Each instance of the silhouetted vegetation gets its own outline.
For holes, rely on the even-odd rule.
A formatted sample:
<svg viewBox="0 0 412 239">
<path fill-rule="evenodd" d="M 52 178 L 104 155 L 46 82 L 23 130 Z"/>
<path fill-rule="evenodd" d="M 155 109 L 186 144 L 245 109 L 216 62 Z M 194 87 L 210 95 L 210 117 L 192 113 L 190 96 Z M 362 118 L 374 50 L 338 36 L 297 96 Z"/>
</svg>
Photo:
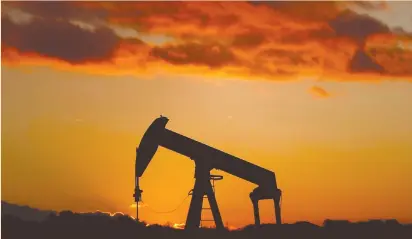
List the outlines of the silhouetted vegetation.
<svg viewBox="0 0 412 239">
<path fill-rule="evenodd" d="M 291 238 L 295 239 L 304 238 L 329 239 L 352 238 L 385 238 L 392 239 L 399 238 L 406 239 L 412 238 L 412 225 L 402 225 L 395 220 L 381 221 L 380 220 L 356 223 L 352 223 L 345 221 L 338 221 L 326 220 L 323 226 L 319 226 L 306 222 L 301 222 L 293 224 L 276 225 L 270 224 L 263 225 L 258 228 L 254 226 L 248 226 L 241 229 L 221 232 L 211 229 L 201 229 L 195 232 L 189 232 L 172 228 L 167 226 L 155 225 L 148 225 L 143 222 L 137 222 L 132 218 L 126 215 L 118 214 L 112 216 L 104 213 L 95 213 L 79 214 L 68 211 L 64 211 L 57 214 L 52 212 L 44 221 L 26 221 L 11 215 L 2 215 L 2 238 L 7 239 L 41 238 L 44 239 L 88 239 L 97 238 L 101 239 L 110 238 L 122 239 L 131 238 L 156 239 L 163 238 L 171 239 L 176 238 L 223 238 L 228 239 L 265 238 Z"/>
<path fill-rule="evenodd" d="M 56 212 L 49 210 L 41 210 L 34 208 L 29 207 L 29 206 L 13 204 L 14 203 L 9 203 L 5 201 L 1 201 L 1 214 L 4 215 L 12 215 L 25 220 L 30 221 L 41 221 L 45 220 L 48 216 L 49 215 Z"/>
</svg>

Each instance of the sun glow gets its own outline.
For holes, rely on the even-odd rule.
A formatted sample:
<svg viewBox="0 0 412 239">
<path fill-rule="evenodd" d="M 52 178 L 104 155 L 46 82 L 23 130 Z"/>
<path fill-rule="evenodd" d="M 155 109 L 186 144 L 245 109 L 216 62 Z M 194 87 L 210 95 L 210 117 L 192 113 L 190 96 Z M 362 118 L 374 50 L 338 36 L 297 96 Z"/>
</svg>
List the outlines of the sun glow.
<svg viewBox="0 0 412 239">
<path fill-rule="evenodd" d="M 172 227 L 176 229 L 184 229 L 185 225 L 185 223 L 174 223 Z"/>
</svg>

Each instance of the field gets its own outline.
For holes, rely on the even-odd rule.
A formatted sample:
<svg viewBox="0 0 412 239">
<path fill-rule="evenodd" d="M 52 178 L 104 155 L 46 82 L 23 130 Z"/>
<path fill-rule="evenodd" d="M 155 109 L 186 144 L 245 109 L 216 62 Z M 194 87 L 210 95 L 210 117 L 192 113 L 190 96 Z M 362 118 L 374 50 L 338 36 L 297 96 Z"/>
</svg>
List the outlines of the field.
<svg viewBox="0 0 412 239">
<path fill-rule="evenodd" d="M 20 239 L 31 238 L 54 239 L 88 239 L 95 238 L 104 239 L 114 238 L 118 239 L 135 238 L 149 239 L 156 238 L 165 238 L 169 239 L 180 238 L 216 238 L 235 239 L 258 238 L 283 238 L 287 239 L 310 238 L 322 239 L 367 238 L 374 238 L 403 239 L 412 238 L 412 225 L 403 225 L 394 220 L 380 221 L 382 220 L 376 220 L 364 222 L 352 223 L 345 221 L 336 221 L 326 220 L 322 226 L 318 226 L 307 222 L 300 222 L 293 224 L 285 224 L 280 226 L 269 224 L 261 225 L 260 227 L 248 226 L 237 230 L 219 231 L 212 229 L 199 229 L 198 231 L 190 232 L 173 228 L 168 226 L 154 225 L 148 225 L 143 222 L 137 222 L 131 217 L 119 214 L 114 216 L 102 213 L 82 214 L 73 213 L 69 211 L 65 211 L 57 214 L 51 212 L 43 221 L 26 220 L 10 215 L 2 215 L 2 238 L 7 239 Z"/>
</svg>

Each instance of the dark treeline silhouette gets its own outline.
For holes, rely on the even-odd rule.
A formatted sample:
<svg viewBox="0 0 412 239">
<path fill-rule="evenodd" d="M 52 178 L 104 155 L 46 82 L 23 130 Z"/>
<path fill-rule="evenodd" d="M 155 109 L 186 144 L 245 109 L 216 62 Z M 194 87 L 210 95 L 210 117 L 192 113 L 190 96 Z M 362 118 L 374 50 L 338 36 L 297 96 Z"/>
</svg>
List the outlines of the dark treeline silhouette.
<svg viewBox="0 0 412 239">
<path fill-rule="evenodd" d="M 63 211 L 59 213 L 52 213 L 42 221 L 27 221 L 12 215 L 2 215 L 2 238 L 7 239 L 32 239 L 36 238 L 49 239 L 92 239 L 96 238 L 101 239 L 115 238 L 117 239 L 136 238 L 149 239 L 154 238 L 158 239 L 163 238 L 171 239 L 178 238 L 222 238 L 226 239 L 267 238 L 277 238 L 292 239 L 307 238 L 326 239 L 369 238 L 408 239 L 412 238 L 412 225 L 403 225 L 394 220 L 387 220 L 385 221 L 377 220 L 355 223 L 351 223 L 347 221 L 338 221 L 326 220 L 323 226 L 319 226 L 306 222 L 300 222 L 293 224 L 273 225 L 275 224 L 264 224 L 259 227 L 251 226 L 247 226 L 241 229 L 228 231 L 217 231 L 213 229 L 200 229 L 197 231 L 191 232 L 175 229 L 167 226 L 153 225 L 147 225 L 143 222 L 137 222 L 132 218 L 126 215 L 121 214 L 117 214 L 113 216 L 103 213 L 74 213 L 70 211 Z"/>
<path fill-rule="evenodd" d="M 9 203 L 5 201 L 1 201 L 1 214 L 4 215 L 12 215 L 25 220 L 30 221 L 42 221 L 46 219 L 51 213 L 56 213 L 55 211 L 49 210 L 42 210 L 23 205 L 19 205 L 11 203 Z"/>
</svg>

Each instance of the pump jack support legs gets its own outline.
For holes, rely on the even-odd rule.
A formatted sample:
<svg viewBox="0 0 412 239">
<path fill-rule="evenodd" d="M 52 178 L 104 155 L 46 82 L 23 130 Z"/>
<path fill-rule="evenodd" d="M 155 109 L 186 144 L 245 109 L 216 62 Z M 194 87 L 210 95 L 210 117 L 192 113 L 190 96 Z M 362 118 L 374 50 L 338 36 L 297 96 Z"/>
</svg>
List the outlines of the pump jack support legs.
<svg viewBox="0 0 412 239">
<path fill-rule="evenodd" d="M 281 211 L 280 202 L 280 198 L 274 198 L 275 213 L 276 223 L 276 224 L 280 225 L 282 223 L 281 220 Z"/>
<path fill-rule="evenodd" d="M 209 202 L 210 207 L 212 211 L 213 217 L 216 225 L 216 229 L 224 229 L 224 227 L 220 212 L 217 203 L 211 184 L 208 180 L 201 180 L 200 178 L 196 179 L 196 180 L 189 209 L 185 229 L 195 229 L 200 227 L 201 215 L 203 200 L 204 195 L 207 195 Z M 206 187 L 202 187 L 202 183 L 204 186 Z M 202 181 L 207 181 L 203 183 Z"/>
<path fill-rule="evenodd" d="M 255 226 L 259 226 L 260 224 L 260 218 L 259 211 L 258 200 L 252 200 L 253 207 L 254 213 Z"/>
<path fill-rule="evenodd" d="M 204 192 L 203 188 L 201 184 L 203 183 L 201 179 L 196 179 L 192 195 L 192 197 L 186 222 L 185 227 L 185 229 L 193 229 L 198 228 L 200 227 L 201 213 L 203 201 Z"/>
<path fill-rule="evenodd" d="M 224 227 L 220 213 L 215 196 L 212 186 L 210 182 L 210 170 L 206 169 L 203 169 L 197 165 L 195 175 L 196 179 L 192 195 L 192 197 L 186 222 L 185 229 L 197 229 L 200 227 L 201 215 L 202 208 L 204 195 L 207 195 L 209 202 L 210 207 L 212 211 L 213 217 L 216 225 L 216 229 L 224 229 Z"/>
<path fill-rule="evenodd" d="M 259 193 L 259 189 L 250 194 L 250 198 L 252 202 L 253 206 L 255 225 L 255 226 L 259 226 L 260 224 L 259 206 L 258 204 L 259 200 L 264 199 L 273 199 L 274 203 L 275 215 L 276 224 L 280 225 L 282 223 L 281 220 L 281 209 L 280 205 L 281 195 L 281 191 L 279 190 L 278 189 L 274 196 L 265 196 Z"/>
</svg>

